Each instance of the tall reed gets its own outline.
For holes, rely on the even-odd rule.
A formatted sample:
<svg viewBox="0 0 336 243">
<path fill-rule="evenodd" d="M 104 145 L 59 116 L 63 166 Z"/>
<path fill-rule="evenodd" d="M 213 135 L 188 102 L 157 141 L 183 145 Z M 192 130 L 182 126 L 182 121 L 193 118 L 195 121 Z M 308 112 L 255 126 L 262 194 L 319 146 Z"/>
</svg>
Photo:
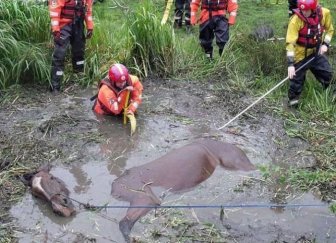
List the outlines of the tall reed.
<svg viewBox="0 0 336 243">
<path fill-rule="evenodd" d="M 35 5 L 25 2 L 17 0 L 4 0 L 0 2 L 0 85 L 0 89 L 4 89 L 10 85 L 22 81 L 37 81 L 44 82 L 48 80 L 50 66 L 46 49 L 50 38 L 49 22 L 49 18 L 47 10 L 44 6 Z"/>
<path fill-rule="evenodd" d="M 146 0 L 137 9 L 134 14 L 129 15 L 128 22 L 130 38 L 130 43 L 131 47 L 130 51 L 134 64 L 142 71 L 145 76 L 154 72 L 160 76 L 164 77 L 174 74 L 174 57 L 175 53 L 174 49 L 175 43 L 175 35 L 170 25 L 161 25 L 161 19 L 155 14 L 156 10 L 152 3 L 150 1 Z"/>
</svg>

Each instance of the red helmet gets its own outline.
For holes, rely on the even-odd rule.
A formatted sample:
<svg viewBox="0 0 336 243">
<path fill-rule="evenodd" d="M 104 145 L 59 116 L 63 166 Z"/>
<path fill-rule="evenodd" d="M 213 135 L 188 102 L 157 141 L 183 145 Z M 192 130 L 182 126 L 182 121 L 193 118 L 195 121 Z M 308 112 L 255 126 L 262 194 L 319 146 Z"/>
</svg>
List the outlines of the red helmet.
<svg viewBox="0 0 336 243">
<path fill-rule="evenodd" d="M 128 69 L 123 65 L 118 63 L 113 65 L 112 65 L 110 69 L 109 68 L 109 73 L 108 75 L 111 82 L 119 82 L 121 83 L 126 81 L 127 82 L 129 78 L 129 76 Z"/>
<path fill-rule="evenodd" d="M 297 3 L 298 8 L 302 10 L 315 10 L 317 7 L 317 0 L 298 0 Z"/>
</svg>

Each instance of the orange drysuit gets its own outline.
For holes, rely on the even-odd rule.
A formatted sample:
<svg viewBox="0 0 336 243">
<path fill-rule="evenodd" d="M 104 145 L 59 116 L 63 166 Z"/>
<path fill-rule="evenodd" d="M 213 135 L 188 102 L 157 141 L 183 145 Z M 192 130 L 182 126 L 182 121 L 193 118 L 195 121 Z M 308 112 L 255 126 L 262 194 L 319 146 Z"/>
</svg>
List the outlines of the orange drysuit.
<svg viewBox="0 0 336 243">
<path fill-rule="evenodd" d="M 209 20 L 211 14 L 212 18 L 214 16 L 225 16 L 228 12 L 229 14 L 228 23 L 231 25 L 235 24 L 235 21 L 237 13 L 238 7 L 237 0 L 192 0 L 191 5 L 191 24 L 194 25 L 197 23 L 197 19 L 196 14 L 198 10 L 200 5 L 201 5 L 201 15 L 199 20 L 201 24 L 202 24 Z"/>
<path fill-rule="evenodd" d="M 72 22 L 75 16 L 75 10 L 77 1 L 82 1 L 84 11 L 86 27 L 89 31 L 93 29 L 92 6 L 93 0 L 49 0 L 49 15 L 50 13 L 52 32 L 59 31 L 63 27 L 68 24 Z"/>
<path fill-rule="evenodd" d="M 104 115 L 117 115 L 121 113 L 126 107 L 128 112 L 134 113 L 142 101 L 142 96 L 143 87 L 137 76 L 129 75 L 129 79 L 127 83 L 127 86 L 120 90 L 114 85 L 110 81 L 108 77 L 105 78 L 101 81 L 97 99 L 93 108 L 96 113 Z M 128 91 L 130 93 L 129 100 L 128 104 L 125 105 Z M 130 92 L 128 87 L 132 87 Z"/>
</svg>

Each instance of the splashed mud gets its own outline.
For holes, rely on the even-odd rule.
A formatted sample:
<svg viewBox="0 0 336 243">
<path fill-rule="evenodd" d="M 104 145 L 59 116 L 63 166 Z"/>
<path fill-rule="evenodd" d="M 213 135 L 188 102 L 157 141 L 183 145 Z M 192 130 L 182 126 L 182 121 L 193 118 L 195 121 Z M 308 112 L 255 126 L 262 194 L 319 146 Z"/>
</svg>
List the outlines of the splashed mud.
<svg viewBox="0 0 336 243">
<path fill-rule="evenodd" d="M 162 156 L 168 152 L 201 138 L 209 138 L 234 144 L 244 150 L 253 164 L 287 164 L 291 161 L 303 164 L 308 157 L 310 162 L 315 162 L 309 157 L 308 146 L 303 140 L 287 138 L 280 121 L 262 112 L 262 103 L 226 129 L 221 130 L 217 129 L 239 111 L 247 106 L 248 98 L 243 98 L 224 90 L 212 89 L 213 85 L 203 84 L 182 83 L 175 81 L 157 81 L 145 80 L 144 101 L 137 117 L 137 132 L 130 138 L 130 128 L 123 125 L 121 117 L 100 117 L 92 113 L 89 99 L 92 94 L 90 90 L 80 91 L 74 89 L 67 93 L 54 97 L 47 93 L 29 89 L 15 99 L 11 99 L 1 111 L 0 129 L 2 156 L 1 169 L 5 169 L 9 162 L 23 163 L 27 169 L 48 162 L 54 164 L 51 173 L 64 181 L 73 199 L 92 205 L 130 205 L 111 197 L 111 183 L 127 169 L 145 164 Z M 225 209 L 220 218 L 220 209 L 211 208 L 203 209 L 161 209 L 150 213 L 134 226 L 131 236 L 140 242 L 180 242 L 207 241 L 211 239 L 215 242 L 334 242 L 336 238 L 335 218 L 326 207 L 298 208 L 277 210 L 266 208 L 241 208 Z M 75 203 L 77 215 L 69 218 L 62 218 L 53 214 L 52 210 L 41 200 L 32 197 L 27 189 L 22 199 L 10 209 L 18 242 L 124 242 L 123 238 L 119 230 L 118 224 L 128 209 L 108 209 L 89 211 Z M 266 204 L 276 202 L 279 188 L 265 185 L 258 172 L 231 172 L 218 168 L 209 179 L 197 186 L 191 191 L 174 194 L 167 190 L 162 193 L 163 205 L 188 205 Z M 288 193 L 281 198 L 281 202 L 294 203 L 322 203 L 319 199 L 310 194 L 297 195 Z M 296 151 L 306 151 L 305 159 Z"/>
</svg>

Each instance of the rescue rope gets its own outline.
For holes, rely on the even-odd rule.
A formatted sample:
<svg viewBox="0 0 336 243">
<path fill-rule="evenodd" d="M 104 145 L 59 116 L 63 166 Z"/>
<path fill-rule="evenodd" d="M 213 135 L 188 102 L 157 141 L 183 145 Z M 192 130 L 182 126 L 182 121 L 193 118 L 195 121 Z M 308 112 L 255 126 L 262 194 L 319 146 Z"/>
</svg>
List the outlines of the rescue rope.
<svg viewBox="0 0 336 243">
<path fill-rule="evenodd" d="M 126 99 L 124 105 L 123 120 L 123 124 L 126 125 L 127 123 L 127 113 L 129 106 L 128 104 L 129 102 L 130 91 L 128 90 L 127 89 Z"/>
<path fill-rule="evenodd" d="M 173 0 L 168 0 L 166 6 L 163 17 L 161 23 L 161 25 L 165 24 L 167 22 L 168 16 L 170 12 L 171 7 Z"/>
<path fill-rule="evenodd" d="M 210 205 L 131 205 L 127 206 L 123 205 L 92 205 L 88 203 L 83 203 L 68 196 L 61 194 L 59 194 L 77 203 L 82 206 L 86 209 L 90 210 L 105 209 L 128 209 L 132 208 L 161 209 L 171 208 L 176 209 L 180 209 L 203 208 L 218 208 L 222 209 L 229 208 L 291 208 L 314 207 L 328 207 L 327 203 L 313 204 L 232 204 Z"/>
<path fill-rule="evenodd" d="M 134 116 L 135 115 L 132 115 L 128 114 L 128 110 L 131 104 L 129 104 L 130 92 L 132 91 L 128 90 L 127 91 L 126 98 L 124 106 L 123 117 L 123 124 L 126 125 L 127 123 L 127 117 L 129 120 L 131 128 L 131 132 L 130 135 L 132 136 L 134 133 L 136 129 L 136 120 Z"/>
<path fill-rule="evenodd" d="M 234 117 L 230 120 L 224 125 L 218 128 L 218 130 L 220 130 L 224 128 L 234 121 L 248 110 L 255 105 L 265 97 L 273 91 L 280 86 L 286 81 L 290 78 L 287 76 L 286 78 L 281 81 L 271 89 L 265 93 L 265 94 L 261 96 L 255 101 L 242 111 L 239 113 Z M 296 71 L 299 71 L 306 66 L 315 59 L 315 56 L 314 56 L 297 69 Z"/>
</svg>

